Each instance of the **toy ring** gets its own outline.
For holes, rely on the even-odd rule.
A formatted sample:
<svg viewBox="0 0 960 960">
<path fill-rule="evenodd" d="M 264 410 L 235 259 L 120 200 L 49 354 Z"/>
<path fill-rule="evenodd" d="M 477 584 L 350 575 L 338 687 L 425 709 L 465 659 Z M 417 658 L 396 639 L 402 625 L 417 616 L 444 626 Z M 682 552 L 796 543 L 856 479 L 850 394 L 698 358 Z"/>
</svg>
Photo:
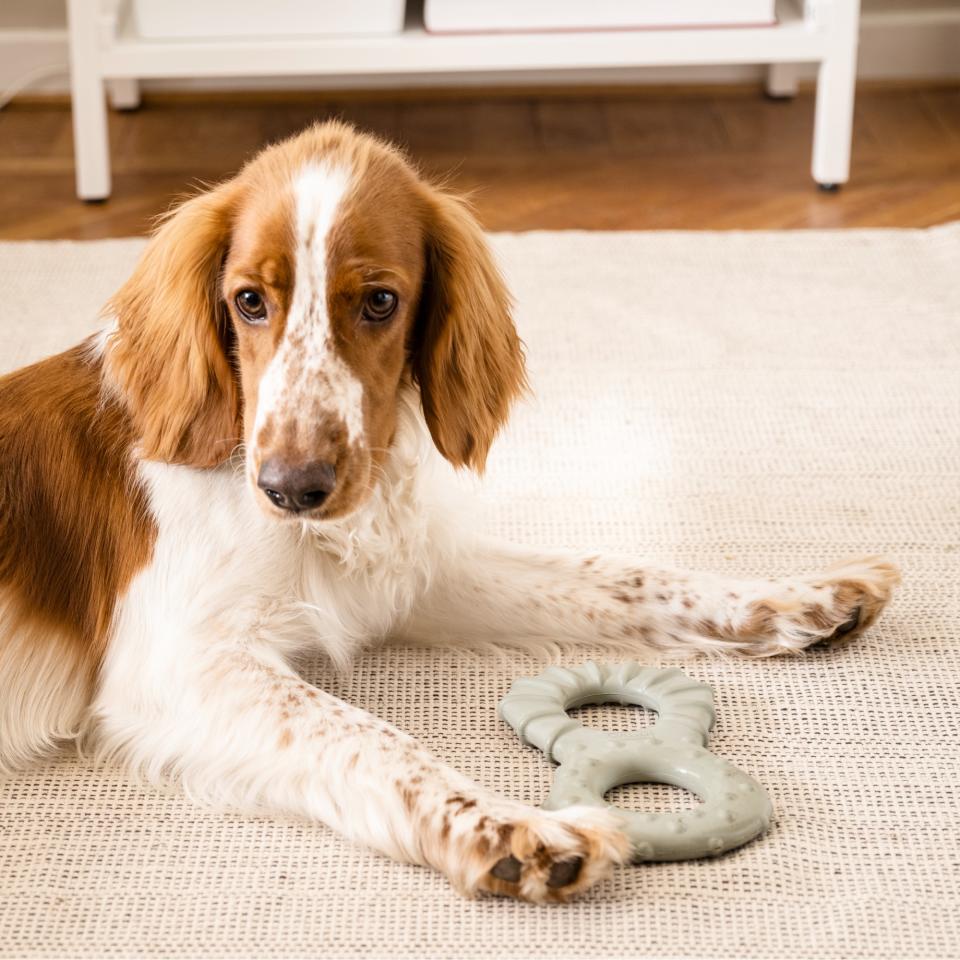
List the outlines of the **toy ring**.
<svg viewBox="0 0 960 960">
<path fill-rule="evenodd" d="M 500 716 L 517 732 L 524 743 L 534 745 L 558 764 L 553 787 L 542 808 L 554 810 L 577 804 L 611 808 L 624 817 L 626 831 L 633 844 L 635 861 L 681 860 L 721 854 L 754 839 L 768 827 L 773 807 L 760 784 L 725 760 L 704 749 L 715 720 L 713 690 L 676 669 L 645 668 L 633 661 L 620 664 L 587 663 L 574 669 L 552 666 L 537 677 L 517 679 L 499 706 Z M 677 812 L 652 813 L 624 810 L 604 800 L 604 794 L 618 785 L 643 782 L 674 784 L 696 794 L 703 802 L 694 808 Z M 605 703 L 641 705 L 657 712 L 657 722 L 637 733 L 620 733 L 587 728 L 569 716 L 565 710 L 583 705 Z"/>
</svg>

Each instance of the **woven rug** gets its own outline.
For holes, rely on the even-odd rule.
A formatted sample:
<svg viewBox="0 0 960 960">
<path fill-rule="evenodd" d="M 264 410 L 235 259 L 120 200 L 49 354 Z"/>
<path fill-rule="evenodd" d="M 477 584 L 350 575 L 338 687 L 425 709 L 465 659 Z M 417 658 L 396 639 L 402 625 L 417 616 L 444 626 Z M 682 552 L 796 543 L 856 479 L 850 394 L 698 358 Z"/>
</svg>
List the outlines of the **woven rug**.
<svg viewBox="0 0 960 960">
<path fill-rule="evenodd" d="M 464 901 L 430 870 L 390 862 L 310 823 L 211 812 L 66 755 L 0 783 L 0 955 L 40 957 L 627 957 L 949 958 L 960 951 L 960 224 L 923 231 L 763 233 L 542 233 L 497 236 L 494 243 L 516 295 L 537 398 L 521 407 L 494 455 L 480 495 L 489 528 L 522 541 L 631 552 L 662 562 L 766 577 L 815 568 L 853 553 L 884 552 L 902 564 L 906 582 L 882 621 L 859 641 L 779 662 L 688 660 L 682 668 L 716 689 L 719 717 L 711 748 L 766 784 L 777 812 L 768 835 L 718 860 L 625 867 L 577 903 L 545 907 L 492 899 Z M 446 761 L 502 793 L 537 804 L 550 788 L 551 766 L 498 720 L 494 707 L 513 679 L 541 666 L 518 656 L 502 661 L 387 647 L 367 654 L 346 679 L 314 663 L 311 678 L 415 734 Z M 142 242 L 0 244 L 2 369 L 63 348 L 93 328 L 96 309 L 127 273 Z M 621 789 L 622 802 L 661 810 L 690 804 L 690 796 L 669 787 Z M 646 721 L 640 709 L 592 708 L 585 720 L 623 730 Z"/>
</svg>

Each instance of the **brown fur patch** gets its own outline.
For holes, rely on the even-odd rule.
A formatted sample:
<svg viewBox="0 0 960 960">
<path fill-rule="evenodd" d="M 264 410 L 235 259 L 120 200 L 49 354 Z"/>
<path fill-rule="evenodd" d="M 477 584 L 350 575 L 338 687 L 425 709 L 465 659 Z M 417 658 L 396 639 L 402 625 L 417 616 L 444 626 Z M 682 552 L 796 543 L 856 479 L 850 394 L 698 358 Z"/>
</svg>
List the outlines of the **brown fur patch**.
<svg viewBox="0 0 960 960">
<path fill-rule="evenodd" d="M 88 360 L 88 347 L 80 346 L 0 379 L 0 598 L 6 601 L 0 632 L 0 647 L 13 647 L 17 637 L 30 636 L 32 649 L 16 654 L 22 665 L 27 656 L 61 664 L 67 676 L 84 678 L 88 693 L 103 653 L 117 600 L 136 573 L 149 561 L 156 532 L 149 516 L 145 494 L 136 480 L 130 454 L 135 430 L 120 404 L 100 394 L 100 362 Z M 1 677 L 3 698 L 51 697 L 51 692 L 22 689 L 7 684 L 23 684 L 30 671 L 14 671 L 11 678 Z"/>
<path fill-rule="evenodd" d="M 0 573 L 0 584 L 18 598 L 25 616 L 44 620 L 82 647 L 101 652 L 119 593 L 150 558 L 155 533 L 143 491 L 135 479 L 129 452 L 133 438 L 130 421 L 116 403 L 100 397 L 99 364 L 89 363 L 81 346 L 0 379 Z"/>
<path fill-rule="evenodd" d="M 748 636 L 766 636 L 773 631 L 777 614 L 775 609 L 769 603 L 761 602 L 753 606 L 741 632 Z"/>
<path fill-rule="evenodd" d="M 810 623 L 816 630 L 826 630 L 836 625 L 835 619 L 823 607 L 817 606 L 810 606 L 804 612 L 804 619 Z"/>
</svg>

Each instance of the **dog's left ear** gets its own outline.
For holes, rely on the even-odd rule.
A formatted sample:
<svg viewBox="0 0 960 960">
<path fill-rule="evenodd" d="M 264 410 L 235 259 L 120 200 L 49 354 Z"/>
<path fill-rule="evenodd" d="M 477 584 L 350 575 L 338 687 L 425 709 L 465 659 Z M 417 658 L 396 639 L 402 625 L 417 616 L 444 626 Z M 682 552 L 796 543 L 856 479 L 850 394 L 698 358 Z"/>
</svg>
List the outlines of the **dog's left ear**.
<svg viewBox="0 0 960 960">
<path fill-rule="evenodd" d="M 511 299 L 481 229 L 464 201 L 432 188 L 425 188 L 427 213 L 426 272 L 412 348 L 412 371 L 420 390 L 424 414 L 436 447 L 450 463 L 482 472 L 493 439 L 506 420 L 512 402 L 526 387 L 523 350 L 511 316 Z"/>
</svg>

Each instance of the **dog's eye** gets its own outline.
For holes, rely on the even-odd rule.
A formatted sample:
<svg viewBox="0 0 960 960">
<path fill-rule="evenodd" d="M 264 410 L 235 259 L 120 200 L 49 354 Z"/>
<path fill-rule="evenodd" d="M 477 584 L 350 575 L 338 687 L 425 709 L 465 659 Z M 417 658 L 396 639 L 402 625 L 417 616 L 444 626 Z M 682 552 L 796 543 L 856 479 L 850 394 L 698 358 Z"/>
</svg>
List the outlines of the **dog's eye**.
<svg viewBox="0 0 960 960">
<path fill-rule="evenodd" d="M 398 297 L 392 292 L 385 289 L 376 289 L 367 295 L 363 309 L 363 318 L 369 322 L 382 323 L 389 319 L 394 313 L 398 304 Z"/>
<path fill-rule="evenodd" d="M 252 323 L 261 323 L 266 319 L 267 311 L 263 298 L 257 291 L 250 289 L 244 289 L 237 294 L 234 301 L 238 310 L 245 320 Z"/>
</svg>

